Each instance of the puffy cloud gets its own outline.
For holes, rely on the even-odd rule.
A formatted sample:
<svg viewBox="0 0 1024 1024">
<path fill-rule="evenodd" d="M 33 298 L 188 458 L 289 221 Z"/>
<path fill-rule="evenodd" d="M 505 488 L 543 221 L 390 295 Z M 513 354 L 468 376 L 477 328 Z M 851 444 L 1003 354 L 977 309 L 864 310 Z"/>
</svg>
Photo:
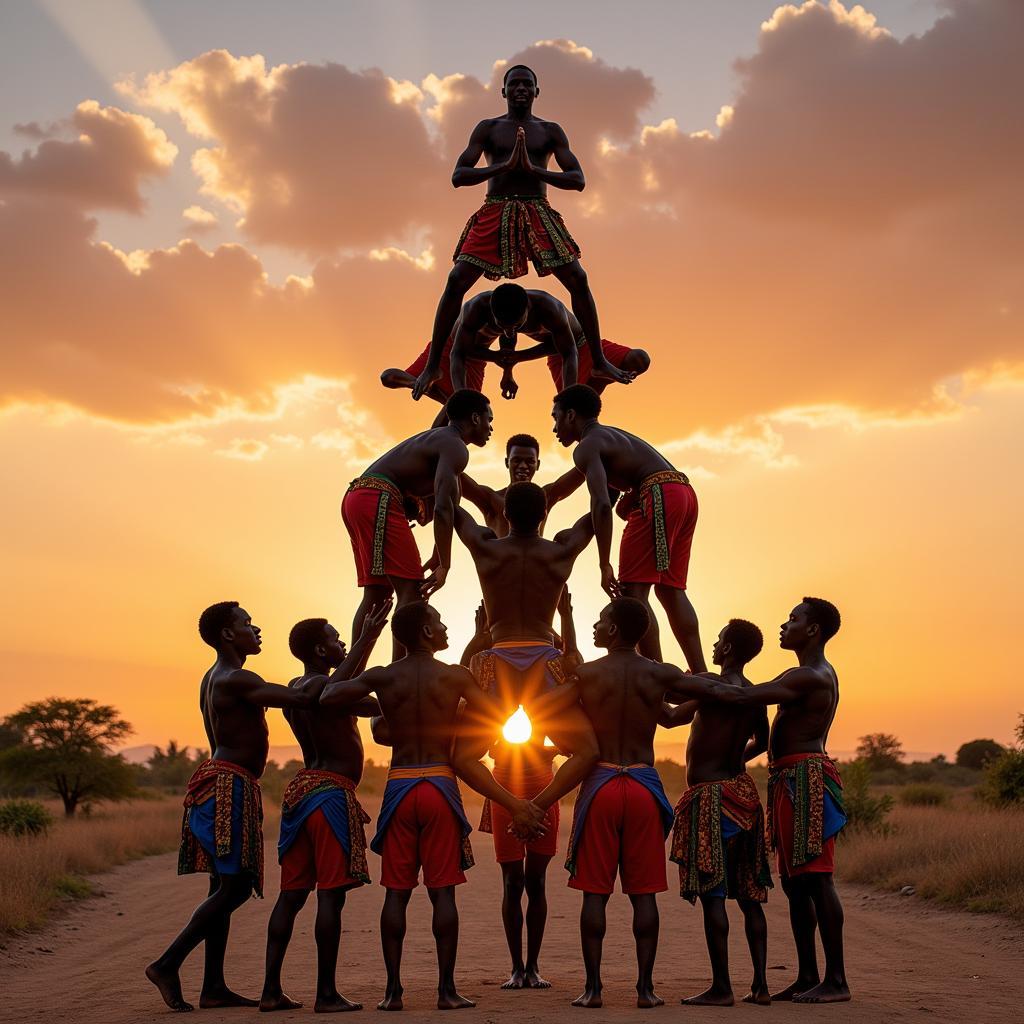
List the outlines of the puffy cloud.
<svg viewBox="0 0 1024 1024">
<path fill-rule="evenodd" d="M 226 448 L 217 450 L 215 454 L 224 457 L 244 461 L 252 462 L 261 461 L 269 450 L 269 446 L 264 442 L 253 439 L 247 439 L 233 438 Z"/>
<path fill-rule="evenodd" d="M 47 128 L 34 124 L 18 126 L 20 134 L 40 141 L 35 152 L 26 151 L 18 160 L 0 151 L 0 198 L 25 196 L 56 199 L 72 203 L 86 209 L 120 209 L 138 213 L 145 207 L 139 188 L 144 179 L 166 175 L 176 156 L 177 148 L 149 118 L 87 100 L 79 104 L 71 117 L 64 123 Z M 68 142 L 52 135 L 76 132 L 78 137 Z"/>
<path fill-rule="evenodd" d="M 193 232 L 206 232 L 217 226 L 218 220 L 216 214 L 196 204 L 192 204 L 183 210 L 182 214 L 183 218 Z"/>
</svg>

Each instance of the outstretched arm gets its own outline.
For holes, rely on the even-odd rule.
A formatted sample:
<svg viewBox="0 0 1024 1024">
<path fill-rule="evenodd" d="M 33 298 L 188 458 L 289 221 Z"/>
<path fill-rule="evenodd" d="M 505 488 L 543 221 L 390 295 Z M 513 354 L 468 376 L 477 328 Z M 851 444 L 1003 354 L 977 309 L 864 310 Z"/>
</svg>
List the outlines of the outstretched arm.
<svg viewBox="0 0 1024 1024">
<path fill-rule="evenodd" d="M 480 184 L 509 170 L 515 149 L 507 160 L 480 167 L 476 166 L 482 155 L 490 130 L 490 122 L 486 120 L 480 122 L 473 130 L 466 148 L 458 158 L 452 176 L 452 183 L 455 188 Z"/>
<path fill-rule="evenodd" d="M 553 539 L 554 543 L 560 546 L 574 560 L 586 547 L 594 536 L 594 526 L 592 512 L 581 517 L 569 528 L 558 532 Z"/>
<path fill-rule="evenodd" d="M 699 701 L 691 700 L 674 706 L 663 702 L 659 717 L 658 724 L 666 729 L 691 724 L 699 707 Z"/>
<path fill-rule="evenodd" d="M 591 516 L 597 541 L 602 587 L 610 597 L 619 597 L 619 585 L 610 562 L 612 535 L 612 505 L 610 500 L 607 477 L 600 451 L 595 445 L 583 441 L 574 449 L 574 464 L 585 476 L 591 499 Z"/>
<path fill-rule="evenodd" d="M 788 703 L 822 687 L 824 682 L 820 675 L 813 670 L 802 667 L 788 670 L 770 682 L 757 685 L 740 687 L 728 685 L 716 684 L 711 697 L 724 702 L 746 706 L 763 706 Z"/>
<path fill-rule="evenodd" d="M 462 496 L 477 507 L 485 516 L 497 510 L 498 502 L 497 493 L 494 489 L 478 483 L 464 471 L 460 476 L 460 481 Z M 456 516 L 456 529 L 458 529 L 458 516 Z"/>
<path fill-rule="evenodd" d="M 351 679 L 337 681 L 327 685 L 320 697 L 320 703 L 328 706 L 351 705 L 371 695 L 374 691 L 375 685 L 381 681 L 382 668 L 372 668 Z"/>
<path fill-rule="evenodd" d="M 255 673 L 244 669 L 238 669 L 230 674 L 221 685 L 225 693 L 254 705 L 267 708 L 308 708 L 315 705 L 326 682 L 326 676 L 315 677 L 312 687 L 293 687 L 270 683 Z"/>
<path fill-rule="evenodd" d="M 480 526 L 475 520 L 472 515 L 460 506 L 455 508 L 454 519 L 455 529 L 461 541 L 471 552 L 475 552 L 485 543 L 495 539 L 495 535 L 492 530 L 484 526 Z"/>
<path fill-rule="evenodd" d="M 543 487 L 547 500 L 549 513 L 554 505 L 574 493 L 585 481 L 584 475 L 574 466 L 551 483 Z"/>
</svg>

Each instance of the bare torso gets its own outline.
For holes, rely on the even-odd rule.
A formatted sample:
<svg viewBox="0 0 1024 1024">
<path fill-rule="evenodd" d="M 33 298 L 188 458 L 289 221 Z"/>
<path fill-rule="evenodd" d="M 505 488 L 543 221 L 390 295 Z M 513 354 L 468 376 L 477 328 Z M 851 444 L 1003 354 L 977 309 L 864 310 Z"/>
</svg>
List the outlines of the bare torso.
<svg viewBox="0 0 1024 1024">
<path fill-rule="evenodd" d="M 708 782 L 721 781 L 735 777 L 745 770 L 744 752 L 748 741 L 753 736 L 758 722 L 767 716 L 763 708 L 743 708 L 714 701 L 702 701 L 692 723 L 687 744 L 686 757 L 687 784 L 691 786 Z M 753 685 L 739 673 L 722 675 L 722 682 L 744 687 Z"/>
<path fill-rule="evenodd" d="M 780 705 L 772 724 L 769 743 L 769 751 L 771 760 L 798 753 L 820 753 L 825 751 L 829 731 L 839 703 L 839 682 L 834 669 L 828 662 L 824 661 L 815 670 L 821 684 L 798 698 Z"/>
<path fill-rule="evenodd" d="M 619 491 L 626 491 L 637 487 L 646 477 L 659 472 L 674 470 L 672 464 L 647 442 L 636 436 L 619 428 L 598 424 L 588 430 L 578 447 L 581 455 L 585 446 L 597 448 L 610 486 Z"/>
<path fill-rule="evenodd" d="M 525 120 L 517 119 L 506 114 L 483 122 L 487 128 L 483 144 L 483 153 L 488 165 L 503 162 L 510 157 L 515 145 L 517 131 L 521 126 L 525 131 L 527 151 L 533 165 L 546 168 L 555 150 L 557 125 L 531 116 Z M 488 182 L 488 196 L 544 197 L 547 190 L 546 184 L 533 174 L 527 171 L 520 169 L 497 175 Z"/>
<path fill-rule="evenodd" d="M 577 671 L 582 705 L 592 724 L 599 746 L 601 760 L 620 765 L 639 764 L 654 765 L 654 737 L 668 683 L 665 666 L 630 651 L 614 651 L 599 660 L 582 665 Z"/>
<path fill-rule="evenodd" d="M 449 427 L 438 427 L 420 433 L 402 442 L 368 467 L 366 472 L 386 476 L 398 486 L 402 493 L 422 497 L 434 494 L 435 475 L 439 458 L 443 452 L 449 451 L 461 454 L 463 466 L 469 450 L 454 429 Z"/>
<path fill-rule="evenodd" d="M 581 348 L 585 342 L 584 332 L 577 318 L 565 305 L 545 291 L 528 289 L 529 306 L 526 319 L 516 333 L 525 335 L 549 349 L 552 354 L 559 352 L 567 342 Z M 493 319 L 490 310 L 490 290 L 478 294 L 464 304 L 456 329 L 457 345 L 466 358 L 484 358 L 495 340 L 499 339 L 502 350 L 515 349 L 516 338 L 505 338 Z"/>
<path fill-rule="evenodd" d="M 356 716 L 319 704 L 314 710 L 284 709 L 284 715 L 301 748 L 305 767 L 338 773 L 358 784 L 363 773 L 364 753 Z M 303 676 L 291 681 L 289 687 L 299 687 L 311 677 Z"/>
<path fill-rule="evenodd" d="M 213 739 L 212 758 L 239 765 L 259 778 L 266 766 L 269 749 L 269 737 L 264 708 L 224 692 L 224 680 L 239 669 L 215 665 L 204 675 L 200 690 L 200 702 L 207 735 Z"/>
</svg>

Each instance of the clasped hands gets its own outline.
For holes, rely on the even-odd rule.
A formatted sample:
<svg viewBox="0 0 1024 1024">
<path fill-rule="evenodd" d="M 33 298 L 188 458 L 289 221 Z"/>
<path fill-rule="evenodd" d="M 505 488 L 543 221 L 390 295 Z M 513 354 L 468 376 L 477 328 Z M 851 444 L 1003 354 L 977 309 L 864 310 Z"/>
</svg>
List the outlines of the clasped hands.
<svg viewBox="0 0 1024 1024">
<path fill-rule="evenodd" d="M 504 166 L 506 172 L 516 170 L 531 173 L 537 173 L 533 165 L 526 147 L 525 131 L 524 127 L 518 127 L 516 134 L 516 140 L 512 151 Z"/>
<path fill-rule="evenodd" d="M 524 841 L 530 841 L 542 837 L 547 832 L 544 822 L 546 812 L 530 800 L 524 799 L 518 801 L 518 806 L 512 813 L 512 821 L 507 831 Z"/>
</svg>

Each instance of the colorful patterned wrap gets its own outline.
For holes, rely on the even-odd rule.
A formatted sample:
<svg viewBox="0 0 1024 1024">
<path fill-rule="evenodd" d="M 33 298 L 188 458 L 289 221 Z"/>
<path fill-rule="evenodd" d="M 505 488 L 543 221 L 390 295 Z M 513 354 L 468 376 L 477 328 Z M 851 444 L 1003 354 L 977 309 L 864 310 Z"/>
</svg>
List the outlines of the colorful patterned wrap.
<svg viewBox="0 0 1024 1024">
<path fill-rule="evenodd" d="M 371 820 L 356 798 L 356 784 L 349 778 L 327 770 L 302 768 L 290 782 L 284 792 L 281 811 L 281 827 L 278 848 L 279 862 L 294 842 L 307 818 L 318 809 L 322 811 L 349 860 L 349 871 L 352 876 L 365 884 L 370 884 L 366 853 L 367 846 L 364 825 Z"/>
<path fill-rule="evenodd" d="M 228 858 L 238 846 L 240 870 L 253 875 L 255 896 L 263 896 L 264 864 L 262 824 L 263 812 L 259 779 L 242 767 L 231 762 L 209 759 L 199 765 L 189 780 L 185 796 L 178 864 L 178 874 L 213 872 L 215 858 Z M 190 812 L 207 804 L 210 799 L 214 801 L 212 836 L 203 836 L 211 848 L 207 849 L 190 824 Z M 240 804 L 240 813 L 234 813 L 236 799 Z"/>
<path fill-rule="evenodd" d="M 460 868 L 464 871 L 472 867 L 475 862 L 469 837 L 472 827 L 467 818 L 455 774 L 447 763 L 430 765 L 395 767 L 390 768 L 377 824 L 377 830 L 370 844 L 370 849 L 379 855 L 383 852 L 384 838 L 387 826 L 402 800 L 414 786 L 425 782 L 434 785 L 446 799 L 461 824 L 463 836 Z"/>
<path fill-rule="evenodd" d="M 619 765 L 602 761 L 597 764 L 580 786 L 574 805 L 573 819 L 569 839 L 565 867 L 571 877 L 575 876 L 577 847 L 591 803 L 595 795 L 606 783 L 620 775 L 626 775 L 642 785 L 652 794 L 661 813 L 664 833 L 667 838 L 672 828 L 674 817 L 673 809 L 665 793 L 661 779 L 655 767 L 643 764 Z"/>
<path fill-rule="evenodd" d="M 723 887 L 725 897 L 765 902 L 772 883 L 766 850 L 764 813 L 756 785 L 749 773 L 744 772 L 731 779 L 694 785 L 683 794 L 676 806 L 671 846 L 670 859 L 679 865 L 680 895 L 693 903 L 700 895 L 711 894 Z"/>
<path fill-rule="evenodd" d="M 424 525 L 429 519 L 427 506 L 423 499 L 403 493 L 395 482 L 381 474 L 367 473 L 350 483 L 342 503 L 342 517 L 351 539 L 356 563 L 359 587 L 372 582 L 385 582 L 388 575 L 419 580 L 423 575 L 417 546 L 408 523 L 410 518 Z M 356 494 L 361 491 L 377 493 L 376 501 L 367 508 L 363 497 Z M 372 530 L 367 520 L 372 519 Z"/>
<path fill-rule="evenodd" d="M 655 564 L 657 571 L 664 572 L 670 567 L 670 552 L 668 543 L 664 505 L 661 487 L 666 484 L 682 484 L 689 485 L 689 480 L 685 473 L 673 470 L 660 472 L 647 477 L 640 483 L 638 501 L 643 515 L 647 516 L 647 502 L 651 503 L 654 530 Z"/>
<path fill-rule="evenodd" d="M 491 280 L 522 277 L 528 273 L 528 261 L 532 262 L 538 276 L 546 276 L 561 266 L 574 262 L 582 255 L 579 247 L 568 231 L 560 214 L 541 196 L 488 196 L 482 206 L 469 218 L 453 254 L 453 262 L 466 261 L 481 269 L 485 277 Z"/>
<path fill-rule="evenodd" d="M 842 830 L 848 820 L 844 806 L 842 781 L 837 766 L 826 753 L 808 753 L 784 756 L 769 764 L 768 805 L 769 842 L 773 850 L 779 846 L 775 806 L 779 799 L 789 799 L 793 805 L 794 830 L 792 849 L 792 866 L 799 868 L 821 855 L 824 843 Z M 827 798 L 833 804 L 826 808 Z"/>
</svg>

